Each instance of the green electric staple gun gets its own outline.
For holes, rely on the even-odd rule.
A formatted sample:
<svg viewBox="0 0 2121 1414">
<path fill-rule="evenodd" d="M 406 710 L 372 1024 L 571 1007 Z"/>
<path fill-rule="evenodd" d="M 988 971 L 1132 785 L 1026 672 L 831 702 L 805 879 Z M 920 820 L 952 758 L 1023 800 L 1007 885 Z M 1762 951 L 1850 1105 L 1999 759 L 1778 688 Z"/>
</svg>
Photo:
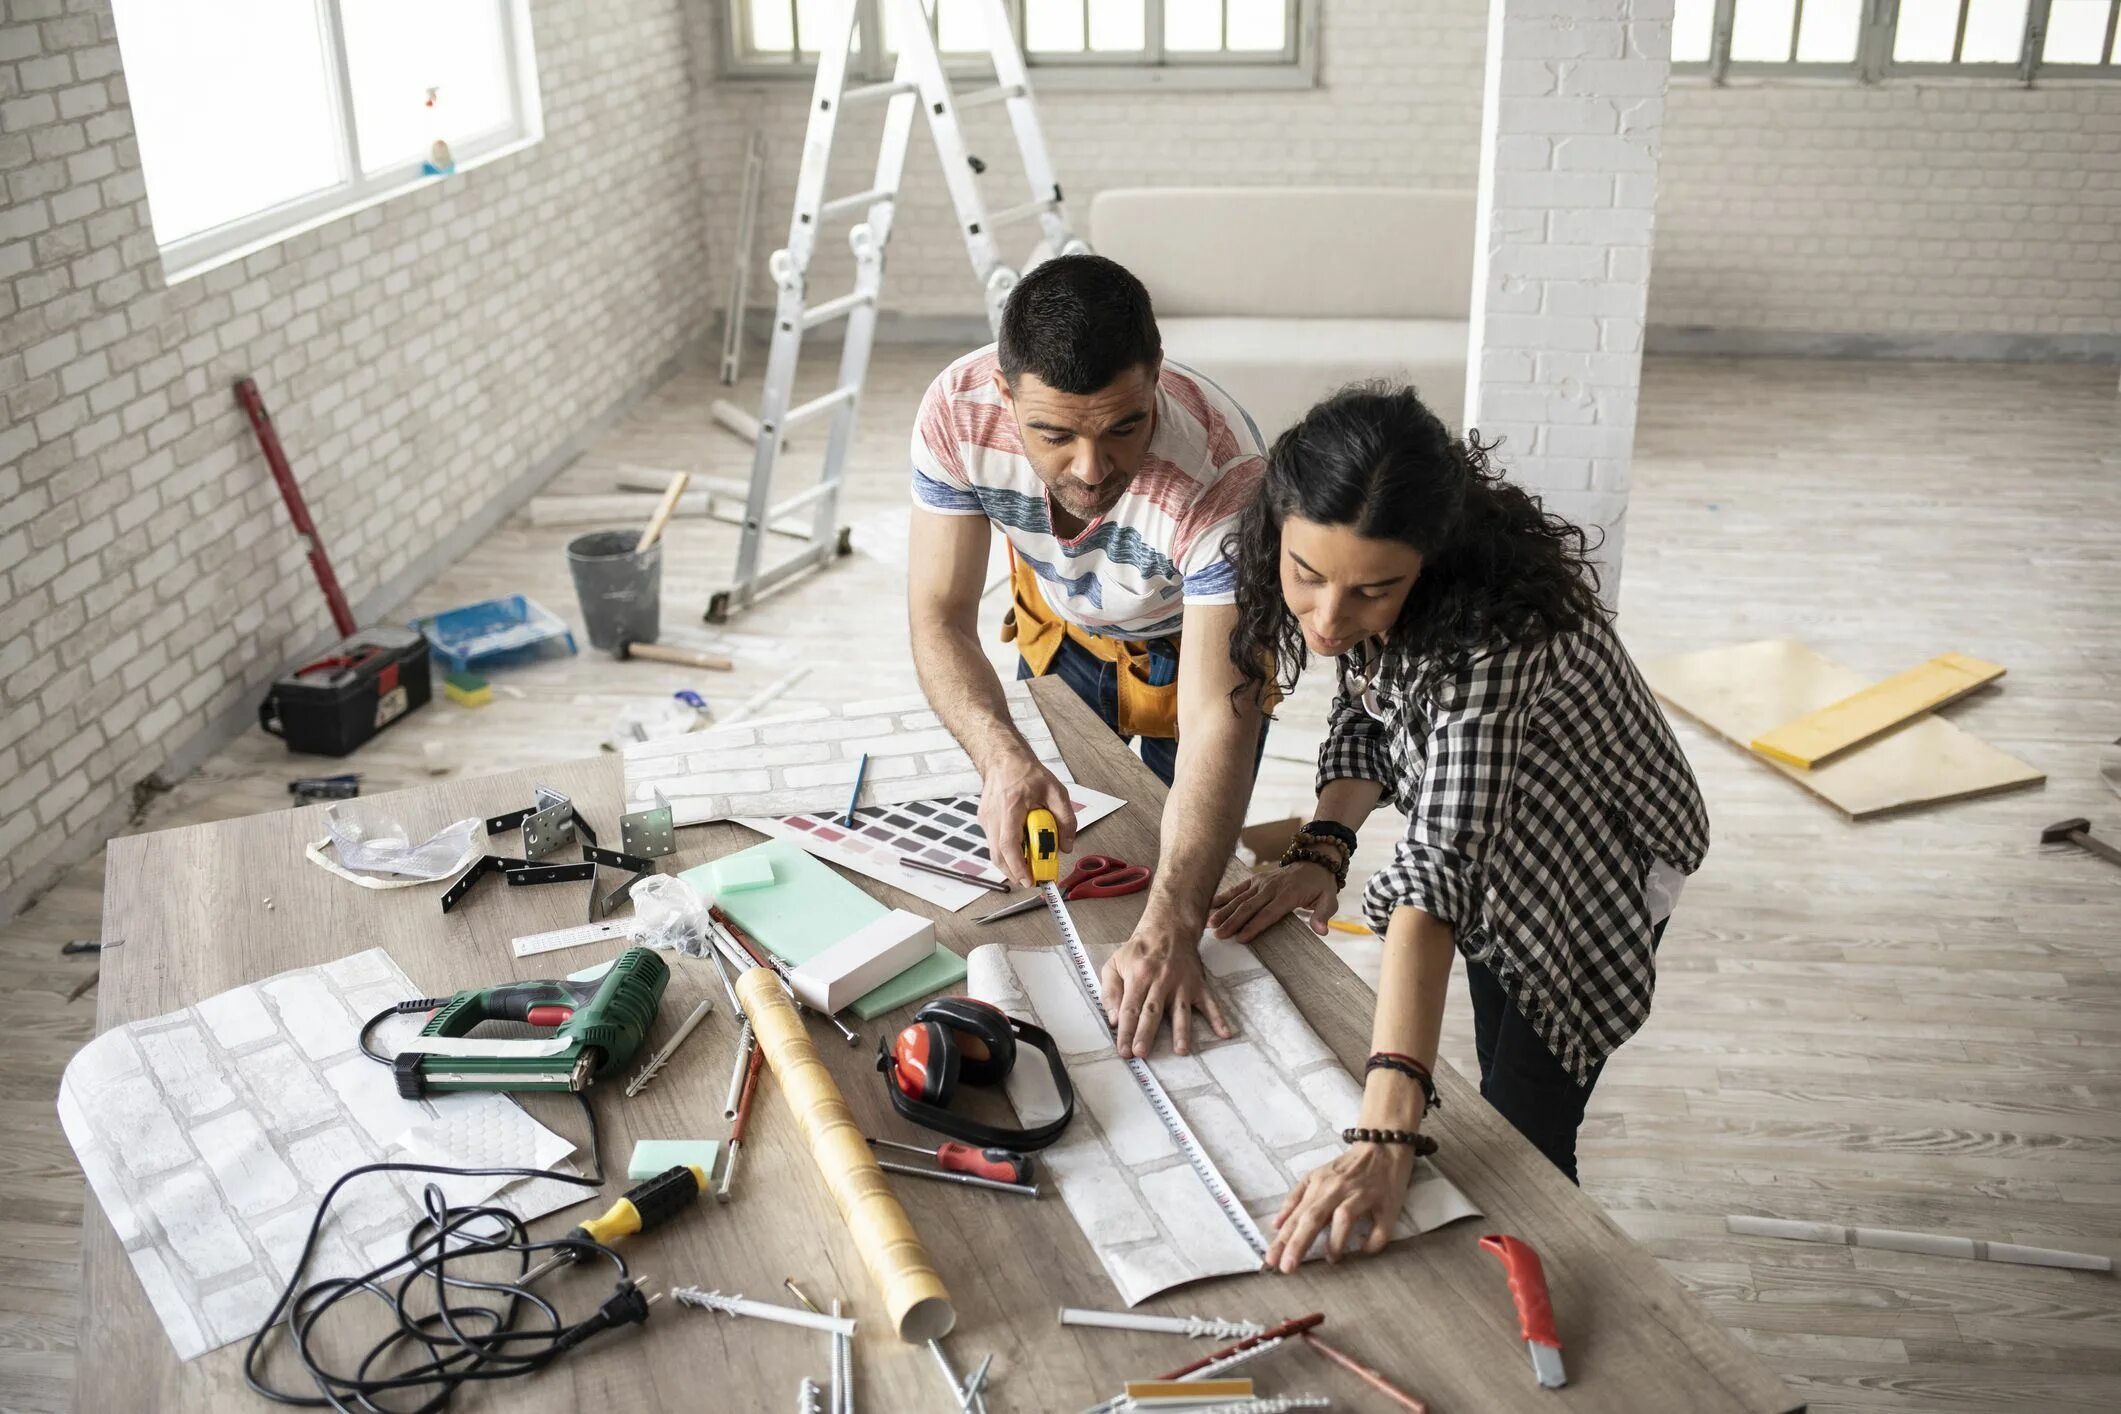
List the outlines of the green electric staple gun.
<svg viewBox="0 0 2121 1414">
<path fill-rule="evenodd" d="M 461 990 L 450 998 L 423 998 L 397 1004 L 394 1013 L 434 1010 L 424 1029 L 391 1061 L 399 1094 L 407 1098 L 448 1091 L 522 1091 L 577 1092 L 630 1060 L 655 1019 L 670 974 L 664 960 L 644 947 L 629 947 L 601 978 L 589 981 L 540 980 Z M 468 1034 L 485 1021 L 509 1021 L 557 1028 L 550 1036 L 535 1038 L 476 1037 Z"/>
</svg>

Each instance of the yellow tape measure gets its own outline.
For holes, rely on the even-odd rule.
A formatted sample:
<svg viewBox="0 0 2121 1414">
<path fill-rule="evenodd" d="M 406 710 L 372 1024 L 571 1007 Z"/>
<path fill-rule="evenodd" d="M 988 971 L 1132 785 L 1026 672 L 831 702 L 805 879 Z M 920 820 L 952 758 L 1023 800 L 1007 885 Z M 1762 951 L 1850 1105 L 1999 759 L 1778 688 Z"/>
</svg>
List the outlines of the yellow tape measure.
<svg viewBox="0 0 2121 1414">
<path fill-rule="evenodd" d="M 1034 809 L 1027 814 L 1025 850 L 1034 881 L 1039 883 L 1056 881 L 1059 876 L 1059 851 L 1057 821 L 1052 813 L 1044 809 Z"/>
</svg>

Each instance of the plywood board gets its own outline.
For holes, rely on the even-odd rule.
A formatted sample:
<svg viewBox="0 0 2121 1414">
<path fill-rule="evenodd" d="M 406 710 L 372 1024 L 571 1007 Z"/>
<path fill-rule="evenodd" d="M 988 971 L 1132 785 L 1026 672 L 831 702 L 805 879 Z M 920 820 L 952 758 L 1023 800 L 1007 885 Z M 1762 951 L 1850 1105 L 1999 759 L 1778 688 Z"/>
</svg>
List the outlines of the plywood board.
<svg viewBox="0 0 2121 1414">
<path fill-rule="evenodd" d="M 1793 779 L 1855 819 L 2039 783 L 2046 774 L 1935 716 L 1923 716 L 1811 771 L 1755 754 L 1763 764 Z M 1644 677 L 1660 698 L 1740 746 L 1805 713 L 1850 696 L 1867 685 L 1863 676 L 1790 639 L 1775 639 L 1663 658 L 1644 665 Z"/>
<path fill-rule="evenodd" d="M 1785 723 L 1752 741 L 1752 750 L 1788 764 L 1810 769 L 1903 723 L 1963 697 L 2005 674 L 2003 666 L 1950 651 Z"/>
</svg>

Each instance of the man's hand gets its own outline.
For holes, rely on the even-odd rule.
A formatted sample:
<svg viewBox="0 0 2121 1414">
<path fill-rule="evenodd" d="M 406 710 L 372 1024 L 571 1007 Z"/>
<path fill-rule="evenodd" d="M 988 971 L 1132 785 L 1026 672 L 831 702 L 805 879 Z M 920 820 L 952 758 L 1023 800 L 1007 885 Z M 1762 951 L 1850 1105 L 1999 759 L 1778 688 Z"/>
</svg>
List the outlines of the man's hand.
<svg viewBox="0 0 2121 1414">
<path fill-rule="evenodd" d="M 1323 937 L 1337 907 L 1338 888 L 1333 873 L 1323 866 L 1307 861 L 1278 866 L 1244 880 L 1215 896 L 1208 922 L 1216 937 L 1250 943 L 1267 928 L 1294 910 L 1308 910 L 1312 929 Z"/>
<path fill-rule="evenodd" d="M 990 858 L 1008 879 L 1022 888 L 1034 883 L 1025 851 L 1027 818 L 1033 809 L 1048 809 L 1056 818 L 1061 852 L 1072 849 L 1077 828 L 1068 787 L 1027 751 L 1008 757 L 983 773 L 978 817 L 988 842 Z"/>
<path fill-rule="evenodd" d="M 1265 1255 L 1266 1264 L 1286 1274 L 1295 1273 L 1320 1232 L 1328 1232 L 1327 1260 L 1337 1263 L 1344 1255 L 1380 1253 L 1390 1240 L 1412 1176 L 1415 1153 L 1408 1145 L 1357 1143 L 1331 1161 L 1305 1175 L 1288 1196 L 1274 1221 L 1278 1233 Z M 1357 1225 L 1367 1220 L 1370 1227 L 1358 1246 L 1351 1244 Z"/>
<path fill-rule="evenodd" d="M 1192 1011 L 1200 1010 L 1221 1039 L 1233 1034 L 1207 985 L 1198 949 L 1197 930 L 1189 937 L 1146 920 L 1107 962 L 1099 979 L 1108 1020 L 1114 1029 L 1117 1053 L 1122 1057 L 1148 1057 L 1163 1018 L 1170 1016 L 1174 1051 L 1182 1056 L 1191 1052 Z"/>
</svg>

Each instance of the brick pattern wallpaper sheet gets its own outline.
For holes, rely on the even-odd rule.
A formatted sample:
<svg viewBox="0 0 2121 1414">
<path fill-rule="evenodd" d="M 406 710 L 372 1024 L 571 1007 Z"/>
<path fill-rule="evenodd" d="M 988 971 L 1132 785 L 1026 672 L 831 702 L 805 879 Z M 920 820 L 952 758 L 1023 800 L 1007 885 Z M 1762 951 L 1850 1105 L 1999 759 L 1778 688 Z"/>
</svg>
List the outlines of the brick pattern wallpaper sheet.
<svg viewBox="0 0 2121 1414">
<path fill-rule="evenodd" d="M 1060 948 L 989 944 L 968 956 L 967 992 L 1052 1033 L 1077 1092 L 1077 1116 L 1041 1159 L 1121 1297 L 1130 1305 L 1190 1281 L 1257 1270 L 1259 1260 L 1219 1209 L 1149 1105 L 1077 985 Z M 1148 1065 L 1250 1215 L 1271 1241 L 1271 1221 L 1298 1178 L 1341 1152 L 1340 1130 L 1357 1122 L 1362 1092 L 1251 948 L 1205 936 L 1200 948 L 1213 992 L 1236 1033 L 1225 1041 L 1198 1027 L 1193 1055 L 1177 1056 L 1164 1038 Z M 1420 1159 L 1394 1241 L 1478 1214 L 1478 1210 L 1429 1159 Z M 1018 1064 L 1004 1087 L 1026 1126 L 1058 1116 L 1058 1099 L 1043 1063 Z M 1093 962 L 1101 967 L 1111 948 L 1091 948 Z M 1305 1260 L 1323 1255 L 1324 1234 Z"/>
<path fill-rule="evenodd" d="M 357 1031 L 363 1019 L 420 992 L 381 948 L 297 970 L 216 995 L 189 1008 L 108 1031 L 86 1045 L 66 1068 L 57 1102 L 62 1126 L 179 1357 L 188 1359 L 254 1333 L 289 1280 L 321 1196 L 348 1169 L 386 1160 L 477 1166 L 555 1167 L 575 1148 L 499 1094 L 451 1094 L 416 1102 L 398 1097 L 390 1070 L 360 1053 Z M 354 1275 L 401 1255 L 428 1176 L 393 1174 L 357 1178 L 340 1192 L 304 1279 Z M 452 1203 L 498 1202 L 528 1219 L 595 1196 L 593 1190 L 549 1180 L 483 1179 L 441 1179 Z M 378 1026 L 374 1042 L 385 1051 L 425 1022 L 408 1015 Z"/>
<path fill-rule="evenodd" d="M 625 799 L 629 810 L 654 807 L 659 794 L 670 803 L 678 826 L 753 816 L 780 817 L 846 810 L 865 752 L 869 757 L 858 804 L 864 807 L 978 794 L 981 780 L 971 760 L 918 693 L 901 697 L 812 708 L 767 720 L 747 722 L 624 747 Z M 1012 720 L 1038 758 L 1065 781 L 1072 779 L 1050 731 L 1021 681 L 1011 681 L 1003 687 Z"/>
</svg>

